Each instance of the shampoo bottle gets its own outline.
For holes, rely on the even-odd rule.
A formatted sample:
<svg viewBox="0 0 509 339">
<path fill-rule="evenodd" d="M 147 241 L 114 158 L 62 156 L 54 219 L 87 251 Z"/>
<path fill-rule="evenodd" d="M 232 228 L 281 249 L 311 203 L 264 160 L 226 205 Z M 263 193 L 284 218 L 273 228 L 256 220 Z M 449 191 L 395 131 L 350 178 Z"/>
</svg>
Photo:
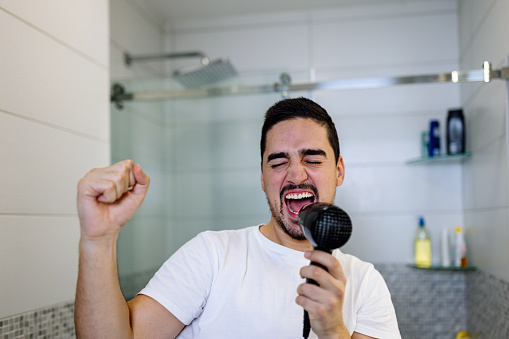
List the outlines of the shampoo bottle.
<svg viewBox="0 0 509 339">
<path fill-rule="evenodd" d="M 465 151 L 465 126 L 463 113 L 462 109 L 448 110 L 446 133 L 446 145 L 447 153 L 452 155 L 466 152 Z"/>
<path fill-rule="evenodd" d="M 419 267 L 430 267 L 432 262 L 430 233 L 425 226 L 424 218 L 419 216 L 419 222 L 418 227 L 415 234 L 414 241 L 415 261 L 415 265 Z"/>
<path fill-rule="evenodd" d="M 440 143 L 440 124 L 438 120 L 434 120 L 430 121 L 429 139 L 428 146 L 428 156 L 431 157 L 435 156 L 440 155 L 441 146 Z"/>
</svg>

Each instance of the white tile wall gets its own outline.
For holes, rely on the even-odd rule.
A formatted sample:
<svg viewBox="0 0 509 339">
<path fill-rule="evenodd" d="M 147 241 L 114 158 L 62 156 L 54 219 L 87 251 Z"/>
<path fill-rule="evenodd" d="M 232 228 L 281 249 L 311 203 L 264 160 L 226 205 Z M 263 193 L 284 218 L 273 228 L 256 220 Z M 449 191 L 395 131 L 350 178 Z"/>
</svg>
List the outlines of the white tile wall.
<svg viewBox="0 0 509 339">
<path fill-rule="evenodd" d="M 108 141 L 109 129 L 108 107 L 103 104 L 108 101 L 108 70 L 104 64 L 98 65 L 62 43 L 51 38 L 4 11 L 0 11 L 0 23 L 1 27 L 0 44 L 11 48 L 2 48 L 2 62 L 0 66 L 0 71 L 2 75 L 2 90 L 0 94 L 1 109 L 5 111 L 44 122 L 91 136 L 104 141 Z"/>
<path fill-rule="evenodd" d="M 424 214 L 433 233 L 438 234 L 442 227 L 452 227 L 463 223 L 461 165 L 406 166 L 404 161 L 420 156 L 420 131 L 427 129 L 429 120 L 436 117 L 445 122 L 446 110 L 460 105 L 459 87 L 451 85 L 414 85 L 383 89 L 316 92 L 311 95 L 328 110 L 337 125 L 346 165 L 346 177 L 344 185 L 338 189 L 336 202 L 354 215 L 358 222 L 348 251 L 370 261 L 383 262 L 408 262 L 417 215 Z M 288 70 L 292 73 L 308 76 L 298 80 L 326 80 L 351 77 L 367 77 L 437 73 L 458 69 L 458 34 L 456 1 L 430 1 L 337 10 L 284 14 L 276 21 L 277 14 L 264 17 L 232 18 L 202 23 L 181 23 L 168 36 L 175 40 L 175 50 L 200 49 L 212 56 L 228 56 L 240 71 Z M 248 98 L 219 98 L 207 100 L 180 101 L 171 107 L 168 124 L 171 146 L 166 152 L 167 168 L 171 170 L 174 178 L 167 190 L 176 206 L 169 220 L 172 234 L 178 237 L 182 233 L 181 226 L 189 225 L 195 233 L 204 219 L 210 218 L 205 227 L 220 228 L 235 228 L 268 221 L 269 209 L 259 185 L 259 132 L 264 111 L 279 98 L 274 97 L 270 103 Z"/>
<path fill-rule="evenodd" d="M 488 84 L 462 86 L 462 102 L 466 114 L 468 133 L 467 141 L 474 154 L 473 158 L 465 163 L 463 183 L 464 190 L 465 222 L 467 241 L 471 255 L 471 262 L 489 274 L 509 282 L 509 270 L 506 260 L 509 256 L 506 244 L 509 239 L 508 157 L 507 114 L 507 88 L 505 82 L 495 82 Z M 506 65 L 509 52 L 509 42 L 507 35 L 509 24 L 503 15 L 509 11 L 509 2 L 504 0 L 476 1 L 460 1 L 460 45 L 462 68 L 472 68 L 485 60 L 492 61 L 494 69 Z"/>
<path fill-rule="evenodd" d="M 3 161 L 2 170 L 3 176 L 9 180 L 2 180 L 2 191 L 11 193 L 0 195 L 1 213 L 18 214 L 53 214 L 76 215 L 76 188 L 78 180 L 93 167 L 104 165 L 109 155 L 107 142 L 99 141 L 82 136 L 4 113 L 0 116 L 0 138 L 2 146 L 0 150 L 0 156 Z"/>
<path fill-rule="evenodd" d="M 160 75 L 163 67 L 161 62 L 135 63 L 128 67 L 124 64 L 123 53 L 128 51 L 131 55 L 150 54 L 156 54 L 162 51 L 162 46 L 161 29 L 142 8 L 137 5 L 134 1 L 122 0 L 110 0 L 110 49 L 111 79 L 116 80 L 125 78 L 153 76 Z"/>
<path fill-rule="evenodd" d="M 0 283 L 2 287 L 0 294 L 2 302 L 0 306 L 0 318 L 74 299 L 77 273 L 78 252 L 77 245 L 79 237 L 79 224 L 76 216 L 56 216 L 0 215 L 0 231 L 2 235 L 0 239 Z"/>
<path fill-rule="evenodd" d="M 0 178 L 0 231 L 2 235 L 0 242 L 0 300 L 0 318 L 73 299 L 76 283 L 79 228 L 76 212 L 76 187 L 78 179 L 91 168 L 107 164 L 109 157 L 108 71 L 108 3 L 101 1 L 83 2 L 79 4 L 57 1 L 28 4 L 20 2 L 0 1 L 0 100 Z"/>
<path fill-rule="evenodd" d="M 40 2 L 34 2 L 29 4 L 24 2 L 1 0 L 0 7 L 17 17 L 22 23 L 58 42 L 62 44 L 67 45 L 76 53 L 97 63 L 107 68 L 108 63 L 108 35 L 103 34 L 108 30 L 108 4 L 101 0 L 94 0 L 83 3 L 68 2 L 64 1 Z M 16 34 L 17 39 L 21 38 Z"/>
</svg>

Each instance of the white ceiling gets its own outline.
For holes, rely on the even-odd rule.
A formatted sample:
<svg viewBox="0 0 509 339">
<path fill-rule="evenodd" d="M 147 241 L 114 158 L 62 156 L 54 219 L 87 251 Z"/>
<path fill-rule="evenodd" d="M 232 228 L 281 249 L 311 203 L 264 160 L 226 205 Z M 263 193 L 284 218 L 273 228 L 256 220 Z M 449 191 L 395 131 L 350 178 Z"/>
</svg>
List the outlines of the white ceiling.
<svg viewBox="0 0 509 339">
<path fill-rule="evenodd" d="M 189 20 L 204 19 L 225 16 L 256 14 L 272 12 L 293 11 L 297 11 L 345 6 L 360 6 L 368 4 L 401 3 L 413 2 L 422 0 L 134 0 L 160 24 L 173 23 Z"/>
</svg>

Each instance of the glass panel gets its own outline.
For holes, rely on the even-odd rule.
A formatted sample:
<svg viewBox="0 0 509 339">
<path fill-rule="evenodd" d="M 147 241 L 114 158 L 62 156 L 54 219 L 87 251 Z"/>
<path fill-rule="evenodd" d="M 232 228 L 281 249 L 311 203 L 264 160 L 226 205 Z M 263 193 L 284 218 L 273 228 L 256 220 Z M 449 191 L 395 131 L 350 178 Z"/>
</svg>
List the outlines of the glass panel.
<svg viewBox="0 0 509 339">
<path fill-rule="evenodd" d="M 182 245 L 201 231 L 210 230 L 234 229 L 268 222 L 269 212 L 265 196 L 260 186 L 260 160 L 259 139 L 265 111 L 281 98 L 281 93 L 275 92 L 195 98 L 185 98 L 162 101 L 126 101 L 122 110 L 111 104 L 111 137 L 112 161 L 116 162 L 128 158 L 141 165 L 151 177 L 151 187 L 143 205 L 134 217 L 120 233 L 118 245 L 118 264 L 122 290 L 127 299 L 131 299 L 147 282 L 164 261 Z M 213 87 L 236 86 L 270 85 L 280 81 L 280 71 L 245 73 Z M 121 81 L 127 92 L 174 90 L 183 89 L 174 79 L 137 79 Z M 306 73 L 294 74 L 296 81 L 306 81 Z M 306 95 L 306 93 L 290 93 L 293 97 Z"/>
</svg>

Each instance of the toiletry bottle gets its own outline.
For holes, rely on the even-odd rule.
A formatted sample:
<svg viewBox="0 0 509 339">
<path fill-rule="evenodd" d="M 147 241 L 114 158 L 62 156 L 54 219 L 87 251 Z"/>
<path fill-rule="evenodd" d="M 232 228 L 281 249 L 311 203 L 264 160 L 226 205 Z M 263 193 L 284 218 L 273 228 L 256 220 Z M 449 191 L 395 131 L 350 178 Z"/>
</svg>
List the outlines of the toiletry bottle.
<svg viewBox="0 0 509 339">
<path fill-rule="evenodd" d="M 414 239 L 415 261 L 415 265 L 419 267 L 430 267 L 432 259 L 431 250 L 431 241 L 429 232 L 425 226 L 424 218 L 421 216 L 419 219 L 418 229 L 416 231 Z"/>
<path fill-rule="evenodd" d="M 465 239 L 461 228 L 457 227 L 455 231 L 455 238 L 454 242 L 455 242 L 454 248 L 455 252 L 454 255 L 454 266 L 464 268 L 468 266 L 468 262 L 466 254 L 467 251 Z"/>
<path fill-rule="evenodd" d="M 447 267 L 451 266 L 450 251 L 450 246 L 449 241 L 450 237 L 449 235 L 449 231 L 447 228 L 443 228 L 445 229 L 442 229 L 441 240 L 441 253 L 440 251 L 441 257 L 441 266 L 443 267 Z"/>
<path fill-rule="evenodd" d="M 466 152 L 465 151 L 465 129 L 464 118 L 462 109 L 452 109 L 448 111 L 447 121 L 446 136 L 446 143 L 447 153 L 452 155 Z"/>
<path fill-rule="evenodd" d="M 429 137 L 429 141 L 428 156 L 431 157 L 435 156 L 440 154 L 440 125 L 438 120 L 432 120 L 430 122 Z"/>
<path fill-rule="evenodd" d="M 427 131 L 422 131 L 421 134 L 421 155 L 423 158 L 428 156 L 429 148 L 429 132 Z"/>
</svg>

